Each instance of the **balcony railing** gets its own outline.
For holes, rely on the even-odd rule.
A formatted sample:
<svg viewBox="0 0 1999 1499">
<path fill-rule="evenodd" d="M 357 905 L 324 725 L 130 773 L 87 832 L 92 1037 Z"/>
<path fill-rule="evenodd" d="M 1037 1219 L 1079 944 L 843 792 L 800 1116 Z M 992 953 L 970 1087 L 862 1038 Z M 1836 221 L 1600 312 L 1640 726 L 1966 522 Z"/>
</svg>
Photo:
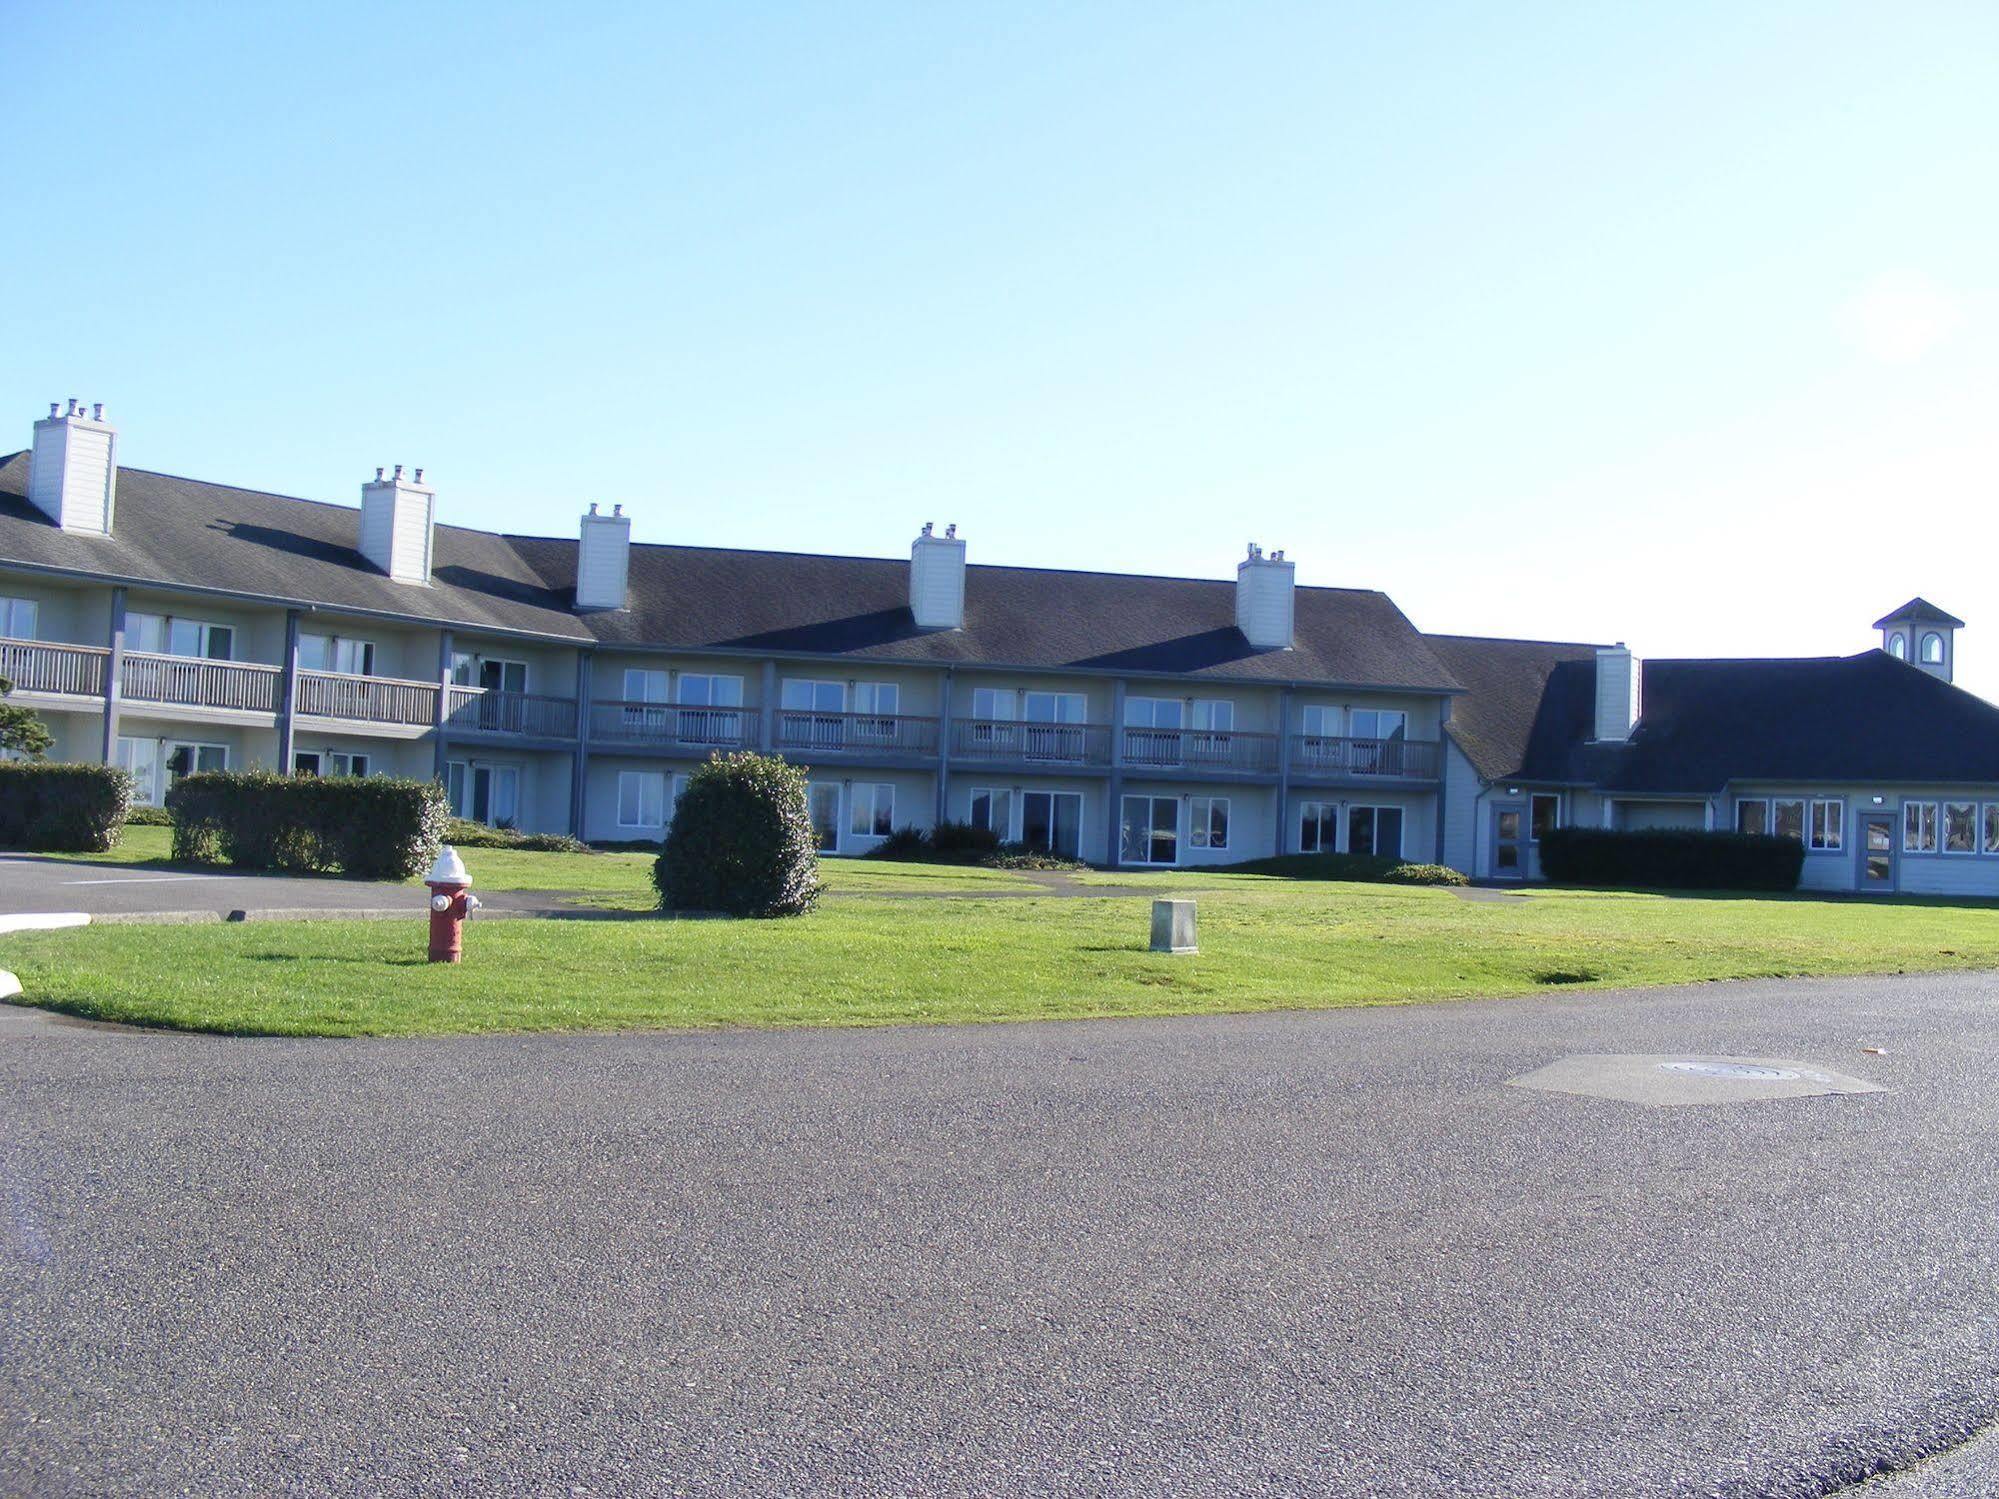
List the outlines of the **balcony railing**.
<svg viewBox="0 0 1999 1499">
<path fill-rule="evenodd" d="M 938 753 L 938 719 L 929 717 L 856 713 L 780 710 L 776 716 L 776 747 L 779 752 L 809 756 L 882 754 L 927 757 Z"/>
<path fill-rule="evenodd" d="M 574 738 L 578 724 L 576 699 L 456 686 L 450 688 L 447 725 L 451 733 L 494 733 L 546 738 Z"/>
<path fill-rule="evenodd" d="M 1311 776 L 1399 779 L 1433 779 L 1437 774 L 1439 745 L 1434 741 L 1297 735 L 1291 738 L 1291 768 L 1294 773 Z"/>
<path fill-rule="evenodd" d="M 1221 771 L 1237 773 L 1275 773 L 1278 761 L 1278 737 L 1272 734 L 1233 731 L 1126 728 L 1123 740 L 1123 757 L 1127 767 Z"/>
<path fill-rule="evenodd" d="M 433 725 L 436 717 L 438 688 L 436 683 L 305 670 L 298 674 L 294 706 L 297 714 L 385 724 Z"/>
<path fill-rule="evenodd" d="M 129 652 L 125 657 L 119 684 L 119 697 L 128 701 L 233 709 L 267 713 L 276 712 L 281 672 L 276 666 Z"/>
<path fill-rule="evenodd" d="M 716 749 L 752 748 L 758 741 L 761 721 L 758 711 L 736 707 L 718 708 L 631 701 L 592 702 L 590 713 L 590 736 L 595 741 L 659 747 L 682 747 L 700 754 Z"/>
<path fill-rule="evenodd" d="M 11 681 L 18 691 L 101 697 L 104 690 L 106 649 L 10 639 L 0 639 L 0 677 Z"/>
<path fill-rule="evenodd" d="M 952 722 L 952 756 L 973 761 L 996 761 L 1014 764 L 1107 765 L 1110 759 L 1111 732 L 1108 726 L 1096 724 L 1066 724 L 997 720 L 971 719 Z"/>
</svg>

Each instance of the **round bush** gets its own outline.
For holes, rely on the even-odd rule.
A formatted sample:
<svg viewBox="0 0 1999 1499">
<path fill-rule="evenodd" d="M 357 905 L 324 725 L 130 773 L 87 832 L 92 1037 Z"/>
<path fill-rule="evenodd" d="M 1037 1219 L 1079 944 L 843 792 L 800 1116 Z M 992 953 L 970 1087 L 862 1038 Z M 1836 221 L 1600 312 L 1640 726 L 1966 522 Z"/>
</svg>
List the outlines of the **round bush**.
<svg viewBox="0 0 1999 1499">
<path fill-rule="evenodd" d="M 804 771 L 780 758 L 745 752 L 715 758 L 695 771 L 680 798 L 653 874 L 663 909 L 709 911 L 741 916 L 770 917 L 801 914 L 813 908 L 821 891 L 815 835 L 810 819 Z"/>
</svg>

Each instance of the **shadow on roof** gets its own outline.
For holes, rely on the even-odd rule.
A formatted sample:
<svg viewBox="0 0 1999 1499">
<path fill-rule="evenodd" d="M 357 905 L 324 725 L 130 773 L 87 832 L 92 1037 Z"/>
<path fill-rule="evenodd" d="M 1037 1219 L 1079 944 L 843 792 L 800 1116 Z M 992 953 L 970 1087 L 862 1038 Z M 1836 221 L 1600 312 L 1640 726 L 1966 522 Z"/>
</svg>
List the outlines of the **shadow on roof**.
<svg viewBox="0 0 1999 1499">
<path fill-rule="evenodd" d="M 1241 661 L 1267 654 L 1251 646 L 1236 626 L 1225 626 L 1198 633 L 1077 660 L 1071 665 L 1110 669 L 1178 672 L 1199 670 Z"/>
<path fill-rule="evenodd" d="M 749 649 L 843 652 L 882 646 L 939 632 L 918 628 L 908 607 L 904 606 L 719 641 L 712 645 Z"/>
</svg>

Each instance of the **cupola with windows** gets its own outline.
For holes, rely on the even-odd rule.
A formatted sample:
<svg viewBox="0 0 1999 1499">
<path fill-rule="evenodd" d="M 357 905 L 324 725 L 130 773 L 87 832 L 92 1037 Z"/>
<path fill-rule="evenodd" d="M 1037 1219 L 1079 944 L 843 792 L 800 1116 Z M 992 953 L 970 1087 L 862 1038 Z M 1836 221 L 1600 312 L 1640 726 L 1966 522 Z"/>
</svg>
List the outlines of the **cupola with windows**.
<svg viewBox="0 0 1999 1499">
<path fill-rule="evenodd" d="M 1895 658 L 1909 663 L 1947 682 L 1952 681 L 1954 669 L 1954 633 L 1965 623 L 1918 596 L 1875 622 L 1875 628 L 1881 632 L 1881 648 Z"/>
</svg>

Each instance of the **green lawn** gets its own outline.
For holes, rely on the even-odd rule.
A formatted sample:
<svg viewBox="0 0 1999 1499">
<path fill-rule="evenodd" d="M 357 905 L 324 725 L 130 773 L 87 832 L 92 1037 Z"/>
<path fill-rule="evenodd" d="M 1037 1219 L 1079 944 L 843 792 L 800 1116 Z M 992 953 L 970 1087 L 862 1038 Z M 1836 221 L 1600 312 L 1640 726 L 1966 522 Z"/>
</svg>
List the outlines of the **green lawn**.
<svg viewBox="0 0 1999 1499">
<path fill-rule="evenodd" d="M 1179 959 L 1146 952 L 1148 905 L 1131 897 L 892 900 L 864 894 L 829 901 L 807 918 L 768 922 L 508 920 L 473 924 L 464 966 L 426 966 L 416 922 L 101 927 L 0 938 L 0 966 L 14 968 L 37 1003 L 96 1018 L 235 1032 L 342 1035 L 595 1028 L 840 1025 L 1240 1011 L 1543 992 L 1551 985 L 1640 985 L 1706 979 L 1999 966 L 1999 909 L 1963 906 L 1540 891 L 1525 899 L 1471 903 L 1443 890 L 1205 875 L 1145 879 L 1200 890 L 1201 955 Z M 829 865 L 836 882 L 850 870 L 920 884 L 906 866 Z"/>
<path fill-rule="evenodd" d="M 477 891 L 557 890 L 577 904 L 628 910 L 650 910 L 658 904 L 651 880 L 654 856 L 648 853 L 548 853 L 469 847 L 461 851 Z M 826 860 L 821 870 L 829 890 L 844 893 L 892 893 L 911 890 L 1032 889 L 1033 885 L 1011 871 L 933 866 L 873 860 Z M 96 863 L 158 865 L 170 864 L 171 828 L 128 825 L 117 847 L 106 853 L 62 856 Z"/>
</svg>

